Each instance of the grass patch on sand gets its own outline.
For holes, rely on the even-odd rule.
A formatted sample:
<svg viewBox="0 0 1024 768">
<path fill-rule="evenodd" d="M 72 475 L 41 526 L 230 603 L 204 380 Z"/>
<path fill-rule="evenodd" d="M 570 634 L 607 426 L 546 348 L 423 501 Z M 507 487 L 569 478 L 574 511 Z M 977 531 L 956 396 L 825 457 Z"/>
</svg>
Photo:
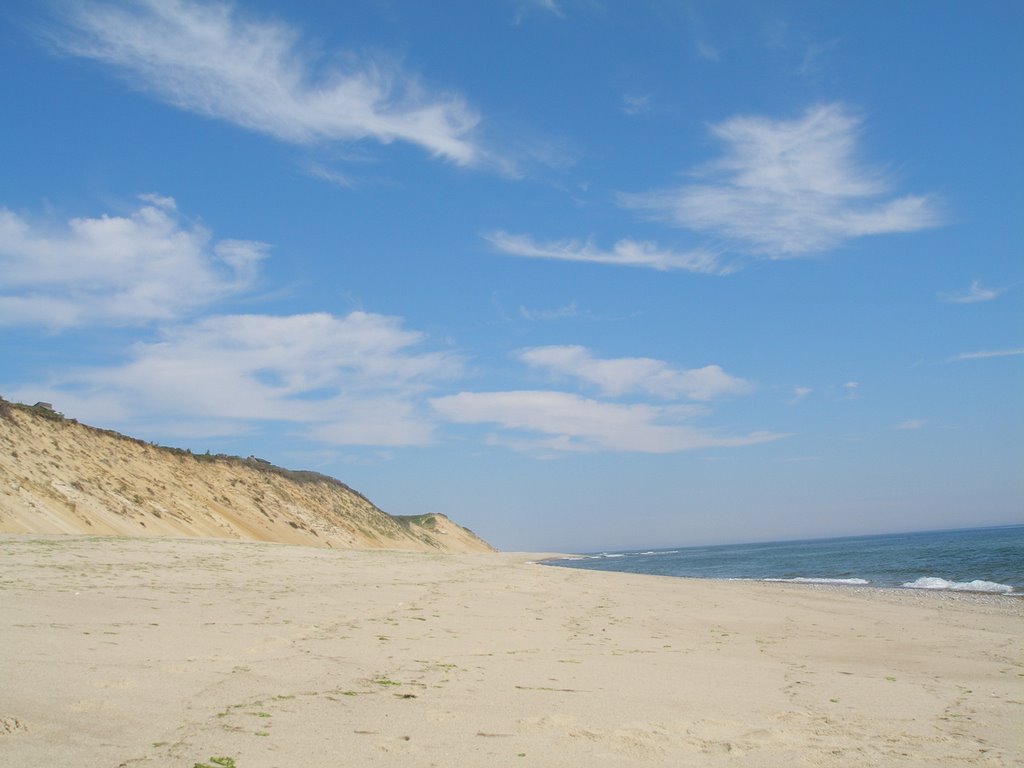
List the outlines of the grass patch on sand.
<svg viewBox="0 0 1024 768">
<path fill-rule="evenodd" d="M 235 759 L 231 757 L 209 757 L 209 763 L 195 763 L 193 768 L 237 768 Z"/>
</svg>

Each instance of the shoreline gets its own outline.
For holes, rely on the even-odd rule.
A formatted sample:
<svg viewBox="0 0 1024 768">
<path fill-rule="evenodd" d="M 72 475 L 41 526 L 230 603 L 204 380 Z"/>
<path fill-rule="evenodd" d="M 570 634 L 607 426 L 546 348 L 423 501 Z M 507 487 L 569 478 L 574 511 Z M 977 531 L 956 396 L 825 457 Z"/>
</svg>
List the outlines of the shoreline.
<svg viewBox="0 0 1024 768">
<path fill-rule="evenodd" d="M 451 555 L 359 550 L 341 551 L 223 540 L 0 536 L 0 678 L 9 682 L 0 693 L 0 762 L 174 768 L 230 756 L 239 768 L 355 765 L 624 766 L 896 765 L 1015 766 L 1024 748 L 1024 603 L 996 596 L 782 583 L 748 583 L 539 566 L 536 553 Z"/>
<path fill-rule="evenodd" d="M 557 557 L 534 561 L 538 565 L 602 573 L 685 580 L 697 582 L 713 582 L 775 585 L 800 588 L 812 588 L 842 592 L 851 591 L 908 594 L 915 595 L 985 600 L 989 598 L 1017 601 L 1024 600 L 1024 592 L 1003 593 L 978 590 L 963 590 L 939 588 L 919 588 L 891 585 L 855 584 L 826 581 L 805 580 L 799 581 L 788 579 L 766 578 L 761 579 L 744 577 L 704 577 L 700 576 L 645 573 L 624 570 L 602 569 L 593 569 L 559 565 L 558 561 L 566 558 Z"/>
<path fill-rule="evenodd" d="M 959 529 L 876 534 L 819 539 L 697 546 L 681 546 L 643 551 L 626 550 L 579 553 L 547 559 L 544 563 L 560 567 L 766 583 L 786 583 L 909 590 L 928 592 L 1024 596 L 1024 571 L 1020 570 L 1024 551 L 1024 525 L 1017 524 Z"/>
</svg>

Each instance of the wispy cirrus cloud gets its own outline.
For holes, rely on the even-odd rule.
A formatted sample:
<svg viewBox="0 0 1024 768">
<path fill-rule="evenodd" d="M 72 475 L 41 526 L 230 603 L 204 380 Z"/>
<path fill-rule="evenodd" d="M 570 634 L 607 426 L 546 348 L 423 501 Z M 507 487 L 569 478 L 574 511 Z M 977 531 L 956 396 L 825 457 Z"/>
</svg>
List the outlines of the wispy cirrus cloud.
<svg viewBox="0 0 1024 768">
<path fill-rule="evenodd" d="M 115 3 L 104 0 L 85 0 L 61 5 L 63 27 L 50 35 L 58 51 L 104 63 L 121 73 L 131 85 L 181 109 L 222 120 L 295 144 L 370 139 L 383 143 L 403 140 L 463 166 L 481 162 L 485 154 L 472 136 L 481 116 L 459 95 L 431 89 L 393 62 L 348 56 L 348 66 L 319 67 L 298 31 L 280 20 L 260 20 L 228 3 L 199 3 L 188 0 L 143 0 L 133 3 Z"/>
<path fill-rule="evenodd" d="M 45 383 L 23 388 L 32 397 L 46 397 L 79 418 L 133 424 L 159 424 L 164 432 L 184 423 L 198 436 L 249 431 L 268 421 L 289 424 L 315 442 L 342 445 L 421 445 L 432 441 L 433 421 L 420 405 L 424 393 L 437 383 L 461 375 L 462 358 L 449 352 L 423 351 L 424 335 L 404 328 L 400 318 L 356 311 L 345 316 L 322 313 L 283 316 L 261 315 L 228 315 L 207 317 L 193 323 L 163 328 L 157 341 L 134 344 L 127 361 L 118 365 L 67 370 Z"/>
<path fill-rule="evenodd" d="M 955 294 L 940 293 L 939 296 L 944 302 L 961 304 L 983 302 L 994 300 L 1002 293 L 1004 289 L 987 288 L 982 286 L 980 280 L 973 280 L 967 293 Z"/>
<path fill-rule="evenodd" d="M 725 251 L 757 258 L 781 259 L 800 257 L 829 250 L 858 237 L 916 231 L 942 224 L 940 207 L 932 197 L 917 195 L 894 196 L 885 174 L 858 161 L 856 153 L 861 120 L 842 104 L 826 104 L 809 109 L 801 117 L 790 120 L 739 116 L 711 126 L 711 133 L 725 145 L 722 157 L 690 172 L 698 181 L 652 192 L 619 194 L 619 204 L 716 243 L 686 250 L 667 249 L 652 242 L 625 238 L 606 249 L 587 239 L 538 240 L 531 236 L 499 230 L 483 235 L 498 251 L 515 256 L 727 275 L 737 271 L 740 262 L 722 258 Z"/>
<path fill-rule="evenodd" d="M 735 250 L 763 258 L 792 258 L 827 250 L 859 237 L 921 230 L 942 224 L 942 216 L 933 198 L 919 195 L 891 196 L 891 185 L 884 174 L 858 161 L 856 152 L 861 120 L 844 105 L 835 103 L 815 106 L 796 119 L 775 119 L 758 116 L 737 116 L 711 126 L 711 133 L 725 147 L 722 157 L 692 172 L 698 181 L 667 189 L 619 196 L 622 204 L 675 226 L 723 241 Z"/>
<path fill-rule="evenodd" d="M 214 241 L 206 228 L 183 221 L 172 198 L 145 194 L 142 205 L 128 215 L 72 218 L 64 225 L 40 224 L 0 207 L 0 325 L 38 325 L 56 330 L 85 325 L 121 325 L 171 320 L 251 288 L 257 280 L 260 262 L 267 256 L 268 246 L 260 242 L 230 239 Z"/>
<path fill-rule="evenodd" d="M 947 359 L 946 362 L 957 362 L 971 360 L 1008 357 L 1024 355 L 1024 348 L 1010 348 L 1012 349 L 992 350 L 986 350 L 971 352 L 957 354 Z"/>
<path fill-rule="evenodd" d="M 517 356 L 529 366 L 544 369 L 558 375 L 568 376 L 597 386 L 602 394 L 609 396 L 642 393 L 666 399 L 685 398 L 698 401 L 708 401 L 720 396 L 747 394 L 753 390 L 753 384 L 724 372 L 720 366 L 712 365 L 694 369 L 675 369 L 663 360 L 638 357 L 614 358 L 596 358 L 586 347 L 573 345 L 528 348 L 520 351 Z"/>
<path fill-rule="evenodd" d="M 499 251 L 513 256 L 649 268 L 661 271 L 677 270 L 708 274 L 725 275 L 733 270 L 730 266 L 722 264 L 716 251 L 702 249 L 679 251 L 662 248 L 654 243 L 627 239 L 618 240 L 610 250 L 598 248 L 592 241 L 570 240 L 538 242 L 528 235 L 514 234 L 498 230 L 482 236 Z"/>
<path fill-rule="evenodd" d="M 513 434 L 494 436 L 493 441 L 529 451 L 613 451 L 651 453 L 671 453 L 702 448 L 747 446 L 779 439 L 785 435 L 757 432 L 739 436 L 725 436 L 683 423 L 694 414 L 691 407 L 683 406 L 659 406 L 602 402 L 563 391 L 466 392 L 431 399 L 430 403 L 441 416 L 451 422 L 466 424 L 493 424 Z"/>
<path fill-rule="evenodd" d="M 580 309 L 575 300 L 568 304 L 550 309 L 544 309 L 530 308 L 523 306 L 519 306 L 519 313 L 521 317 L 529 321 L 540 322 L 585 317 L 589 317 L 590 313 Z"/>
<path fill-rule="evenodd" d="M 558 16 L 564 16 L 564 12 L 556 0 L 530 0 L 532 4 Z"/>
<path fill-rule="evenodd" d="M 306 162 L 302 167 L 305 172 L 311 176 L 343 189 L 354 189 L 357 185 L 356 180 L 349 175 L 335 170 L 319 162 Z"/>
</svg>

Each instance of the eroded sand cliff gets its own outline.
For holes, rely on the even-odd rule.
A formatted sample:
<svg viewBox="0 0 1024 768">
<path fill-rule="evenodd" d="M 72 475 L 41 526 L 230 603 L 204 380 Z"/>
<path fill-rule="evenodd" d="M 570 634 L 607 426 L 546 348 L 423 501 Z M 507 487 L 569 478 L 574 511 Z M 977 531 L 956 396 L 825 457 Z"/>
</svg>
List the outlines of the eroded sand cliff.
<svg viewBox="0 0 1024 768">
<path fill-rule="evenodd" d="M 204 456 L 157 446 L 78 423 L 47 410 L 0 401 L 0 532 L 195 537 L 208 537 L 277 542 L 335 548 L 384 548 L 423 551 L 458 552 L 491 551 L 491 546 L 439 513 L 406 518 L 388 515 L 358 493 L 337 480 L 315 473 L 288 471 L 257 460 L 223 456 Z"/>
</svg>

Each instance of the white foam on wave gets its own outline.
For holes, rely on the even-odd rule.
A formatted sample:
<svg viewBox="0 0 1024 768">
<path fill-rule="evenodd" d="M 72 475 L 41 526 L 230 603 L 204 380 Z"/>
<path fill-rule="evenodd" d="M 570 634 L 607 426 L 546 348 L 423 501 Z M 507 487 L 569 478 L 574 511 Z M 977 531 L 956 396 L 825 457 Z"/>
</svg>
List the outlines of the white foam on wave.
<svg viewBox="0 0 1024 768">
<path fill-rule="evenodd" d="M 797 577 L 793 578 L 766 578 L 761 581 L 772 582 L 802 583 L 823 584 L 866 585 L 870 583 L 868 580 L 857 578 L 828 578 L 806 577 Z"/>
<path fill-rule="evenodd" d="M 673 554 L 679 553 L 679 550 L 664 550 L 662 551 L 628 552 L 624 553 L 604 553 L 585 555 L 579 555 L 571 557 L 559 558 L 562 560 L 589 560 L 643 556 L 653 556 Z"/>
<path fill-rule="evenodd" d="M 974 580 L 967 582 L 954 582 L 936 577 L 922 577 L 913 582 L 903 583 L 903 588 L 975 592 L 1006 594 L 1010 594 L 1014 591 L 1012 586 L 983 580 Z"/>
</svg>

